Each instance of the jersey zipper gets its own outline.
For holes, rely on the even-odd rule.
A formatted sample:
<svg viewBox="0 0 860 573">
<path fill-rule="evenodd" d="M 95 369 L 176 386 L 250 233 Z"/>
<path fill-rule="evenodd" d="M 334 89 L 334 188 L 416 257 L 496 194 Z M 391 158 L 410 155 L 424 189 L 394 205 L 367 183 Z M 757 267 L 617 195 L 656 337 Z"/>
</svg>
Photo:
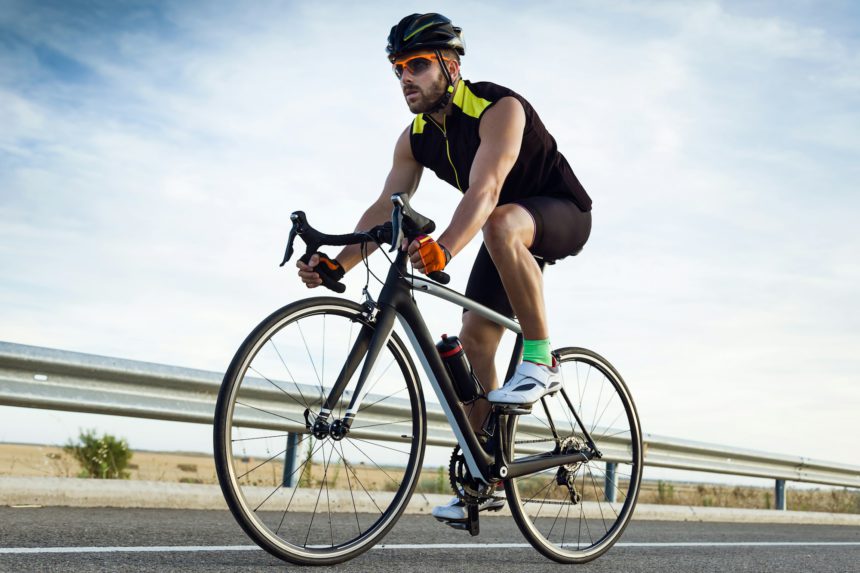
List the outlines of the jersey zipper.
<svg viewBox="0 0 860 573">
<path fill-rule="evenodd" d="M 440 130 L 445 141 L 447 157 L 454 173 L 457 187 L 463 194 L 464 192 L 459 181 L 458 173 L 451 157 L 449 142 L 447 135 L 446 125 L 445 127 L 446 116 L 443 116 L 443 123 L 441 127 L 431 116 L 427 115 L 427 119 Z"/>
</svg>

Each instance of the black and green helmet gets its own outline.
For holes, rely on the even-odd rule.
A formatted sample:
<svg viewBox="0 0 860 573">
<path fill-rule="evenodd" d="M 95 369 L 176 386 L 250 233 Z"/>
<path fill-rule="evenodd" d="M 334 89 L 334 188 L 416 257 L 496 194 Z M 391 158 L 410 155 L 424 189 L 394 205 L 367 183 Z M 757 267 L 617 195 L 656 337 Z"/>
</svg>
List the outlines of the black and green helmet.
<svg viewBox="0 0 860 573">
<path fill-rule="evenodd" d="M 425 49 L 430 50 L 451 49 L 456 51 L 459 55 L 465 55 L 465 45 L 463 41 L 461 28 L 454 27 L 450 19 L 438 13 L 416 14 L 404 17 L 391 31 L 388 38 L 387 52 L 389 58 L 392 62 L 396 57 L 408 52 Z"/>
</svg>

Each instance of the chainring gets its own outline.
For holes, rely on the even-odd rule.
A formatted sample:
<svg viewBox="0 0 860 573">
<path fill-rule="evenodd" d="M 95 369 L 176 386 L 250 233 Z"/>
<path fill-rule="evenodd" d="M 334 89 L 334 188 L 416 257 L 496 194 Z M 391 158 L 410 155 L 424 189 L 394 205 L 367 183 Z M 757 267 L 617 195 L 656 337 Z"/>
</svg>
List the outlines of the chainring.
<svg viewBox="0 0 860 573">
<path fill-rule="evenodd" d="M 468 504 L 479 504 L 484 501 L 494 497 L 486 485 L 479 482 L 472 477 L 468 469 L 465 458 L 458 444 L 453 449 L 449 464 L 449 479 L 452 489 L 460 500 Z"/>
</svg>

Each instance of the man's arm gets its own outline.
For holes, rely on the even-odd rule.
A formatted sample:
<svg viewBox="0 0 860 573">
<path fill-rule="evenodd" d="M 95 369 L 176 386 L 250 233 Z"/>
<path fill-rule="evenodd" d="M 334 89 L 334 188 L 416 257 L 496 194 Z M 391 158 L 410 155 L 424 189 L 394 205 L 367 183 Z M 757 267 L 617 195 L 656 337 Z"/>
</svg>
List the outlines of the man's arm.
<svg viewBox="0 0 860 573">
<path fill-rule="evenodd" d="M 469 187 L 455 211 L 449 226 L 438 238 L 438 242 L 446 247 L 453 256 L 460 252 L 481 229 L 497 204 L 501 189 L 507 176 L 515 163 L 520 151 L 525 124 L 525 113 L 521 103 L 513 97 L 505 97 L 484 113 L 479 128 L 481 142 L 473 162 L 469 177 Z"/>
<path fill-rule="evenodd" d="M 381 194 L 376 200 L 364 213 L 356 225 L 355 231 L 366 230 L 390 220 L 392 210 L 391 195 L 398 193 L 406 193 L 411 196 L 416 191 L 424 167 L 414 159 L 411 149 L 410 137 L 411 127 L 407 127 L 396 142 L 392 167 L 387 177 Z M 335 258 L 347 272 L 361 261 L 361 245 L 351 245 L 344 248 Z M 299 275 L 309 288 L 322 283 L 319 275 L 311 270 L 319 262 L 315 254 L 307 265 L 298 261 Z M 367 244 L 368 254 L 375 250 L 376 246 L 373 242 Z"/>
</svg>

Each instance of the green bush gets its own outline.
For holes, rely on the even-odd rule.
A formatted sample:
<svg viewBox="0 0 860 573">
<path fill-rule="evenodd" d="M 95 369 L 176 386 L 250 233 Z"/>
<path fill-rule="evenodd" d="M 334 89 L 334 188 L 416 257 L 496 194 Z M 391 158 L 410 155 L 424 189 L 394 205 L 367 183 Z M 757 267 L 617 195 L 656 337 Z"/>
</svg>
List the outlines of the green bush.
<svg viewBox="0 0 860 573">
<path fill-rule="evenodd" d="M 63 449 L 75 458 L 83 468 L 78 477 L 83 477 L 103 479 L 128 479 L 129 473 L 125 471 L 132 456 L 128 443 L 125 439 L 119 439 L 107 434 L 98 437 L 95 430 L 80 431 L 77 442 L 70 441 Z"/>
<path fill-rule="evenodd" d="M 666 483 L 662 481 L 658 481 L 657 487 L 658 491 L 658 495 L 657 496 L 659 504 L 673 504 L 674 500 L 674 487 L 672 484 Z"/>
</svg>

